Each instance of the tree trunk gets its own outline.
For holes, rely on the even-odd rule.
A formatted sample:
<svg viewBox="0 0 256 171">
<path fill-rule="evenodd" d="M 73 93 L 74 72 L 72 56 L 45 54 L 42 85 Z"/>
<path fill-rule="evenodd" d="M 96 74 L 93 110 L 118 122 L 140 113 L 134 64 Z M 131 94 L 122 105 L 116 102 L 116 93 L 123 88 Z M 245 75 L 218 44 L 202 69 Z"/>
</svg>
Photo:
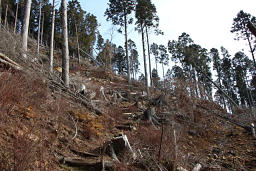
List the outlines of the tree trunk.
<svg viewBox="0 0 256 171">
<path fill-rule="evenodd" d="M 50 50 L 50 61 L 49 59 L 50 65 L 50 72 L 53 72 L 53 55 L 54 43 L 54 39 L 55 23 L 55 0 L 53 0 L 52 16 L 52 22 L 51 35 Z"/>
<path fill-rule="evenodd" d="M 156 70 L 158 74 L 157 60 L 156 56 L 155 57 Z"/>
<path fill-rule="evenodd" d="M 109 69 L 112 73 L 112 62 L 113 52 L 113 48 L 111 42 L 110 43 L 110 48 L 109 61 Z"/>
<path fill-rule="evenodd" d="M 15 18 L 14 29 L 14 33 L 16 33 L 17 25 L 17 19 L 18 13 L 19 3 L 17 1 L 16 10 Z M 0 0 L 0 1 L 1 1 L 2 0 Z"/>
<path fill-rule="evenodd" d="M 41 12 L 42 0 L 40 0 L 39 3 L 39 10 L 38 23 L 38 27 L 37 42 L 37 53 L 39 56 L 40 50 L 40 38 L 41 24 Z"/>
<path fill-rule="evenodd" d="M 8 8 L 8 3 L 6 6 L 5 17 L 4 26 L 7 30 L 7 22 Z"/>
<path fill-rule="evenodd" d="M 252 45 L 251 46 L 251 41 L 250 41 L 248 33 L 246 33 L 247 40 L 249 44 L 250 50 L 252 55 L 254 66 L 256 69 L 256 64 L 254 55 Z"/>
<path fill-rule="evenodd" d="M 142 38 L 143 52 L 144 65 L 145 79 L 145 83 L 147 94 L 148 97 L 149 95 L 149 88 L 148 83 L 147 68 L 146 57 L 145 52 L 145 48 L 144 35 L 144 31 L 143 26 L 141 23 L 141 28 Z"/>
<path fill-rule="evenodd" d="M 161 135 L 159 147 L 158 158 L 159 163 L 160 161 L 161 157 L 161 153 L 163 138 L 164 130 L 164 126 L 162 122 L 161 124 Z"/>
<path fill-rule="evenodd" d="M 151 63 L 150 52 L 149 39 L 148 34 L 148 30 L 146 26 L 146 33 L 147 41 L 148 53 L 149 67 L 150 81 L 151 88 L 153 86 L 152 77 Z"/>
<path fill-rule="evenodd" d="M 164 70 L 164 66 L 162 62 L 162 65 L 163 77 L 164 89 L 165 87 L 165 81 Z"/>
<path fill-rule="evenodd" d="M 68 39 L 67 16 L 67 5 L 66 0 L 62 0 L 62 79 L 66 87 L 69 87 L 69 54 Z"/>
<path fill-rule="evenodd" d="M 217 79 L 220 87 L 222 90 L 221 78 L 219 69 L 217 66 L 217 71 L 218 79 Z M 220 97 L 223 102 L 224 108 L 226 110 L 227 110 L 226 105 L 225 98 L 224 100 L 223 96 Z"/>
<path fill-rule="evenodd" d="M 44 14 L 43 12 L 42 22 L 41 35 L 41 45 L 43 45 L 43 40 L 44 26 Z"/>
<path fill-rule="evenodd" d="M 165 79 L 164 74 L 164 66 L 162 62 L 162 66 L 163 76 L 163 81 Z"/>
<path fill-rule="evenodd" d="M 200 78 L 199 77 L 198 75 L 196 79 L 196 72 L 194 68 L 193 70 L 193 74 L 194 80 L 195 84 L 194 82 L 195 87 L 196 97 L 199 98 L 198 88 L 197 87 L 201 86 L 198 84 L 200 84 L 199 80 L 196 80 Z M 203 96 L 203 92 L 201 96 L 202 98 Z"/>
<path fill-rule="evenodd" d="M 22 41 L 23 57 L 26 58 L 27 58 L 26 51 L 27 53 L 27 46 L 28 34 L 29 22 L 30 16 L 31 4 L 31 0 L 27 0 L 26 8 L 25 13 L 23 24 L 22 35 Z"/>
<path fill-rule="evenodd" d="M 128 40 L 127 25 L 127 16 L 125 11 L 124 19 L 125 21 L 124 20 L 125 30 L 125 47 L 126 53 L 127 63 L 127 67 L 128 81 L 129 86 L 131 84 L 130 71 L 130 61 L 128 53 Z"/>
<path fill-rule="evenodd" d="M 0 0 L 0 29 L 1 31 L 2 24 L 2 20 L 1 19 L 2 19 L 1 15 L 2 17 L 2 9 L 1 0 Z"/>
<path fill-rule="evenodd" d="M 131 54 L 131 58 L 132 56 L 131 60 L 132 74 L 133 79 L 135 79 L 134 76 L 134 69 L 135 71 L 134 67 L 135 69 L 134 63 L 134 59 L 133 61 L 134 57 L 134 54 Z"/>
<path fill-rule="evenodd" d="M 80 52 L 79 41 L 78 37 L 77 24 L 75 26 L 76 31 L 76 35 L 77 47 L 78 63 L 80 64 Z"/>
</svg>

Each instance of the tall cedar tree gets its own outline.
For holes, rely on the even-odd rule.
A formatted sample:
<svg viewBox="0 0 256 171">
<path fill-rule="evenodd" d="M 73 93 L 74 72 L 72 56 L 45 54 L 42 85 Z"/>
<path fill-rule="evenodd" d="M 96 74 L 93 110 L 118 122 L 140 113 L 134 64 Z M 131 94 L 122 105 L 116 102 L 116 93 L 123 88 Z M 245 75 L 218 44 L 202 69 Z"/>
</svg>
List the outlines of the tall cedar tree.
<svg viewBox="0 0 256 171">
<path fill-rule="evenodd" d="M 155 6 L 151 3 L 151 0 L 137 0 L 136 10 L 136 14 L 135 15 L 137 20 L 136 23 L 138 29 L 141 33 L 142 37 L 143 57 L 144 61 L 145 79 L 145 83 L 147 90 L 147 94 L 149 95 L 148 77 L 147 70 L 147 65 L 145 51 L 144 31 L 145 27 L 147 27 L 148 23 L 151 23 L 156 15 L 156 10 Z"/>
<path fill-rule="evenodd" d="M 24 19 L 23 23 L 22 36 L 22 41 L 23 57 L 26 58 L 27 58 L 26 51 L 27 53 L 27 48 L 28 36 L 28 32 L 29 24 L 30 16 L 31 4 L 31 0 L 27 0 L 26 6 Z"/>
<path fill-rule="evenodd" d="M 159 34 L 163 35 L 163 32 L 158 29 L 159 23 L 159 18 L 156 14 L 155 12 L 153 17 L 151 21 L 150 19 L 147 23 L 146 30 L 145 28 L 147 41 L 148 57 L 149 62 L 149 66 L 150 82 L 152 87 L 153 85 L 152 79 L 151 64 L 150 49 L 149 36 L 149 32 L 151 28 L 152 28 L 156 29 L 154 31 L 156 35 L 160 35 Z"/>
<path fill-rule="evenodd" d="M 50 72 L 53 72 L 53 56 L 54 44 L 54 40 L 55 24 L 55 0 L 53 0 L 52 13 L 52 18 L 51 33 L 50 48 L 50 58 L 49 62 Z"/>
<path fill-rule="evenodd" d="M 162 64 L 163 78 L 165 81 L 165 78 L 164 65 L 168 65 L 169 60 L 169 56 L 167 52 L 167 48 L 163 45 L 159 45 L 159 51 L 160 55 L 158 59 L 160 64 Z"/>
<path fill-rule="evenodd" d="M 159 52 L 159 48 L 157 44 L 156 43 L 152 43 L 154 44 L 151 44 L 150 51 L 155 57 L 155 61 L 156 69 L 155 67 L 157 73 L 158 71 L 158 67 L 157 67 Z"/>
<path fill-rule="evenodd" d="M 194 76 L 191 65 L 188 62 L 188 60 L 186 60 L 187 53 L 186 49 L 191 45 L 193 44 L 193 40 L 191 39 L 190 35 L 186 33 L 182 33 L 181 36 L 178 37 L 178 41 L 174 40 L 168 42 L 168 50 L 171 55 L 172 55 L 171 59 L 176 63 L 180 63 L 185 74 L 189 76 L 189 77 L 190 78 L 186 77 L 187 81 L 191 81 L 193 79 L 190 79 L 191 77 L 194 78 Z M 192 84 L 190 84 L 191 87 L 189 88 L 191 96 L 194 96 L 194 90 L 195 90 L 192 86 Z"/>
<path fill-rule="evenodd" d="M 66 87 L 69 87 L 69 53 L 68 40 L 68 36 L 67 19 L 67 5 L 66 0 L 62 0 L 62 44 L 63 42 L 62 47 L 62 79 Z"/>
<path fill-rule="evenodd" d="M 220 55 L 218 49 L 214 48 L 213 47 L 210 51 L 210 57 L 212 58 L 213 64 L 213 70 L 215 70 L 217 74 L 217 83 L 222 90 L 223 88 L 223 86 L 221 82 L 223 76 L 222 73 L 221 62 Z M 219 98 L 220 105 L 221 104 L 223 104 L 225 110 L 226 108 L 226 104 L 225 100 L 222 95 L 220 91 L 219 92 L 217 89 L 216 94 Z"/>
<path fill-rule="evenodd" d="M 128 47 L 130 54 L 129 56 L 130 60 L 130 67 L 133 77 L 134 80 L 136 74 L 138 71 L 139 62 L 138 59 L 138 53 L 137 48 L 135 42 L 130 39 L 128 41 Z"/>
<path fill-rule="evenodd" d="M 136 1 L 134 0 L 109 0 L 109 4 L 108 2 L 109 8 L 108 7 L 104 15 L 107 16 L 107 20 L 112 20 L 112 23 L 115 25 L 119 25 L 122 27 L 124 27 L 125 33 L 125 49 L 126 53 L 128 78 L 128 82 L 130 85 L 131 80 L 130 75 L 130 61 L 128 55 L 128 35 L 127 30 L 128 24 L 132 24 L 132 20 L 129 20 L 128 22 L 128 15 L 131 14 L 134 9 Z"/>
<path fill-rule="evenodd" d="M 222 81 L 224 89 L 223 91 L 230 96 L 232 100 L 237 104 L 238 104 L 237 96 L 236 95 L 234 89 L 234 84 L 235 86 L 234 79 L 234 74 L 232 63 L 230 57 L 231 56 L 227 50 L 223 47 L 221 47 L 221 52 L 223 57 L 222 61 L 221 66 L 223 73 L 222 72 L 223 76 Z M 232 104 L 229 100 L 229 107 L 230 109 L 232 108 Z"/>
<path fill-rule="evenodd" d="M 233 20 L 233 24 L 231 30 L 232 33 L 236 33 L 237 40 L 241 39 L 249 41 L 248 42 L 250 50 L 253 60 L 255 68 L 256 68 L 256 65 L 254 53 L 255 49 L 253 49 L 252 43 L 252 39 L 254 38 L 250 32 L 247 26 L 249 22 L 256 23 L 256 17 L 252 16 L 248 13 L 245 13 L 245 12 L 241 10 Z"/>
<path fill-rule="evenodd" d="M 237 52 L 233 58 L 232 61 L 234 69 L 234 79 L 236 82 L 236 83 L 235 87 L 237 88 L 237 92 L 239 96 L 239 100 L 241 105 L 247 105 L 252 106 L 252 101 L 251 94 L 248 88 L 247 82 L 247 78 L 248 66 L 250 62 L 247 56 L 242 52 Z"/>
</svg>

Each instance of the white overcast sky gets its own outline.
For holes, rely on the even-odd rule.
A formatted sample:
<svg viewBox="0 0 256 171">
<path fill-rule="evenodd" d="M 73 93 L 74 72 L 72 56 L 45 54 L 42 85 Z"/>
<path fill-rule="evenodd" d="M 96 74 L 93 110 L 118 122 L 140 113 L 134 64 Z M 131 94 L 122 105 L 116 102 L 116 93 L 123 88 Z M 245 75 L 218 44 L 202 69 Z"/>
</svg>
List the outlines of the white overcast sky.
<svg viewBox="0 0 256 171">
<path fill-rule="evenodd" d="M 244 52 L 250 57 L 246 43 L 246 42 L 234 40 L 235 35 L 229 32 L 234 18 L 240 10 L 242 10 L 256 17 L 256 0 L 152 0 L 156 7 L 158 15 L 160 19 L 160 29 L 166 34 L 163 36 L 158 36 L 150 35 L 150 41 L 151 43 L 155 42 L 159 44 L 167 45 L 168 40 L 177 40 L 178 36 L 183 32 L 188 33 L 194 41 L 196 43 L 209 50 L 214 47 L 219 49 L 223 45 L 233 56 L 235 52 L 244 49 Z M 105 39 L 110 38 L 110 34 L 111 22 L 106 22 L 106 17 L 104 17 L 104 13 L 107 7 L 108 0 L 80 0 L 83 9 L 95 15 L 101 25 L 99 29 Z M 143 67 L 141 45 L 141 35 L 134 31 L 134 26 L 129 26 L 129 37 L 136 42 L 139 52 L 141 65 Z M 122 35 L 116 32 L 112 41 L 118 45 L 124 45 L 124 39 Z"/>
</svg>

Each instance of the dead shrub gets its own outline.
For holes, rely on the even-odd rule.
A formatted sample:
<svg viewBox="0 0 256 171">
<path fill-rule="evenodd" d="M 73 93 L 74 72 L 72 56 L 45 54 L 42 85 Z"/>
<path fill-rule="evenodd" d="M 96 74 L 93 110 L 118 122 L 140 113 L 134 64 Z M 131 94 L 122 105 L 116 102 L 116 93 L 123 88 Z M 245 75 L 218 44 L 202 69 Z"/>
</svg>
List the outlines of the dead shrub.
<svg viewBox="0 0 256 171">
<path fill-rule="evenodd" d="M 33 76 L 25 75 L 24 73 L 12 72 L 4 72 L 4 73 L 0 75 L 0 104 L 1 112 L 9 114 L 12 109 L 16 106 L 31 106 L 35 108 L 39 108 L 40 106 L 46 98 L 47 95 L 46 86 L 41 80 L 37 78 L 33 78 Z"/>
<path fill-rule="evenodd" d="M 34 167 L 33 165 L 36 160 L 36 144 L 26 136 L 19 136 L 14 140 L 13 147 L 13 162 L 14 170 L 27 170 Z"/>
<path fill-rule="evenodd" d="M 20 36 L 18 35 L 16 35 L 10 32 L 7 32 L 2 29 L 0 31 L 1 42 L 0 40 L 0 52 L 1 52 L 7 56 L 9 57 L 18 58 L 20 55 L 20 50 L 22 46 L 21 45 Z"/>
</svg>

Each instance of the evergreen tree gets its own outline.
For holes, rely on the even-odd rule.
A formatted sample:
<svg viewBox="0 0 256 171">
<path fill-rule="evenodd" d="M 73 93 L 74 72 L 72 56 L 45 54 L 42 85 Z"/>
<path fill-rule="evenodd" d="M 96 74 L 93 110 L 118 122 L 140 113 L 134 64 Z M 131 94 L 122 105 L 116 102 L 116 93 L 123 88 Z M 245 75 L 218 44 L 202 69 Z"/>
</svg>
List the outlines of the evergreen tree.
<svg viewBox="0 0 256 171">
<path fill-rule="evenodd" d="M 198 95 L 197 87 L 195 87 L 196 83 L 193 82 L 196 82 L 195 76 L 196 77 L 195 71 L 195 67 L 194 69 L 191 62 L 194 60 L 190 60 L 194 55 L 195 57 L 193 50 L 195 46 L 193 45 L 193 41 L 187 33 L 182 33 L 181 36 L 178 37 L 178 41 L 173 40 L 168 42 L 168 50 L 171 55 L 172 55 L 171 59 L 176 63 L 180 63 L 184 72 L 186 76 L 190 76 L 188 77 L 186 77 L 186 81 L 191 83 L 189 88 L 191 96 L 194 96 L 195 92 Z M 193 54 L 193 56 L 190 55 Z"/>
<path fill-rule="evenodd" d="M 248 23 L 253 22 L 251 23 L 256 23 L 256 17 L 252 16 L 248 13 L 245 13 L 245 12 L 241 10 L 233 20 L 233 24 L 231 30 L 232 33 L 236 33 L 236 37 L 238 41 L 240 39 L 247 40 L 253 60 L 255 68 L 256 68 L 256 64 L 255 60 L 254 51 L 255 51 L 252 44 L 253 37 L 247 26 Z"/>
<path fill-rule="evenodd" d="M 215 70 L 217 74 L 216 76 L 217 78 L 217 83 L 222 90 L 223 88 L 221 81 L 223 76 L 222 71 L 220 55 L 218 49 L 214 48 L 213 47 L 210 51 L 210 55 L 212 59 L 213 63 L 213 70 Z M 224 98 L 222 93 L 221 92 L 217 90 L 215 94 L 215 97 L 219 97 L 216 99 L 219 99 L 219 103 L 222 104 L 223 104 L 223 105 L 226 110 L 226 105 L 225 98 Z"/>
<path fill-rule="evenodd" d="M 184 79 L 185 77 L 184 73 L 183 72 L 182 68 L 176 65 L 174 65 L 171 70 L 171 78 L 174 79 L 172 78 Z"/>
<path fill-rule="evenodd" d="M 151 44 L 150 50 L 153 55 L 154 55 L 155 59 L 156 69 L 156 73 L 158 71 L 157 62 L 158 64 L 159 52 L 158 45 L 156 43 L 152 43 L 154 44 Z"/>
<path fill-rule="evenodd" d="M 114 56 L 114 71 L 115 69 L 118 73 L 119 74 L 124 74 L 122 73 L 126 72 L 127 66 L 125 60 L 126 54 L 125 56 L 125 51 L 122 46 L 119 46 L 116 50 L 116 52 Z"/>
<path fill-rule="evenodd" d="M 130 68 L 134 79 L 135 77 L 136 79 L 136 75 L 139 69 L 139 63 L 140 65 L 138 58 L 139 55 L 138 54 L 137 48 L 135 42 L 130 39 L 128 41 L 128 49 L 130 53 L 129 57 L 130 59 Z"/>
<path fill-rule="evenodd" d="M 69 34 L 68 32 L 70 39 L 69 37 L 69 42 L 71 47 L 70 49 L 70 53 L 76 54 L 76 55 L 78 59 L 78 63 L 80 63 L 80 42 L 79 38 L 83 28 L 83 25 L 85 12 L 82 8 L 80 4 L 77 0 L 71 0 L 73 1 L 69 1 L 67 6 L 68 22 Z"/>
<path fill-rule="evenodd" d="M 233 67 L 231 61 L 229 52 L 223 47 L 221 47 L 221 52 L 223 57 L 221 65 L 222 70 L 223 74 L 222 81 L 224 90 L 223 88 L 223 90 L 225 93 L 229 95 L 236 104 L 238 104 L 238 100 L 233 87 L 234 87 L 235 83 L 234 82 L 234 74 Z M 233 104 L 229 103 L 229 108 L 232 109 L 232 105 Z"/>
<path fill-rule="evenodd" d="M 109 8 L 106 10 L 105 15 L 107 16 L 107 20 L 112 20 L 112 23 L 115 25 L 119 25 L 122 27 L 124 27 L 125 33 L 125 47 L 127 63 L 128 77 L 128 82 L 130 85 L 130 61 L 128 55 L 128 35 L 127 31 L 128 25 L 132 23 L 132 20 L 129 20 L 128 17 L 134 9 L 136 1 L 134 0 L 109 0 L 109 4 L 108 2 Z"/>
<path fill-rule="evenodd" d="M 159 45 L 159 54 L 160 54 L 158 59 L 160 64 L 162 64 L 163 78 L 164 80 L 165 78 L 164 65 L 168 65 L 169 60 L 169 56 L 167 52 L 167 48 L 163 45 Z"/>
<path fill-rule="evenodd" d="M 152 79 L 151 64 L 151 58 L 150 53 L 151 55 L 150 51 L 149 34 L 150 29 L 153 28 L 155 29 L 155 32 L 157 35 L 162 34 L 164 33 L 158 29 L 159 23 L 159 17 L 155 14 L 157 13 L 152 13 L 154 14 L 153 19 L 148 21 L 146 26 L 145 29 L 146 36 L 147 42 L 148 56 L 149 64 L 149 68 L 150 80 L 151 86 L 153 86 L 152 83 L 153 85 Z"/>
<path fill-rule="evenodd" d="M 160 78 L 156 69 L 154 68 L 153 67 L 152 74 L 152 79 L 153 83 L 156 88 L 160 88 L 160 84 L 159 83 Z"/>
<path fill-rule="evenodd" d="M 242 52 L 237 52 L 233 58 L 232 61 L 234 69 L 234 79 L 236 83 L 235 86 L 237 88 L 237 92 L 239 96 L 239 100 L 241 105 L 245 106 L 246 105 L 252 106 L 252 101 L 249 89 L 248 90 L 247 81 L 248 63 L 248 57 Z"/>
<path fill-rule="evenodd" d="M 138 29 L 141 33 L 142 37 L 143 58 L 144 62 L 145 82 L 146 87 L 148 96 L 149 94 L 148 77 L 147 70 L 147 66 L 145 50 L 145 40 L 144 35 L 145 27 L 147 27 L 149 23 L 151 23 L 153 20 L 156 14 L 156 10 L 155 6 L 151 3 L 151 0 L 137 0 L 136 11 L 135 15 L 137 20 L 136 23 Z"/>
<path fill-rule="evenodd" d="M 97 32 L 97 38 L 96 49 L 98 52 L 99 53 L 103 50 L 104 44 L 104 40 L 101 34 L 99 33 L 101 32 Z"/>
</svg>

